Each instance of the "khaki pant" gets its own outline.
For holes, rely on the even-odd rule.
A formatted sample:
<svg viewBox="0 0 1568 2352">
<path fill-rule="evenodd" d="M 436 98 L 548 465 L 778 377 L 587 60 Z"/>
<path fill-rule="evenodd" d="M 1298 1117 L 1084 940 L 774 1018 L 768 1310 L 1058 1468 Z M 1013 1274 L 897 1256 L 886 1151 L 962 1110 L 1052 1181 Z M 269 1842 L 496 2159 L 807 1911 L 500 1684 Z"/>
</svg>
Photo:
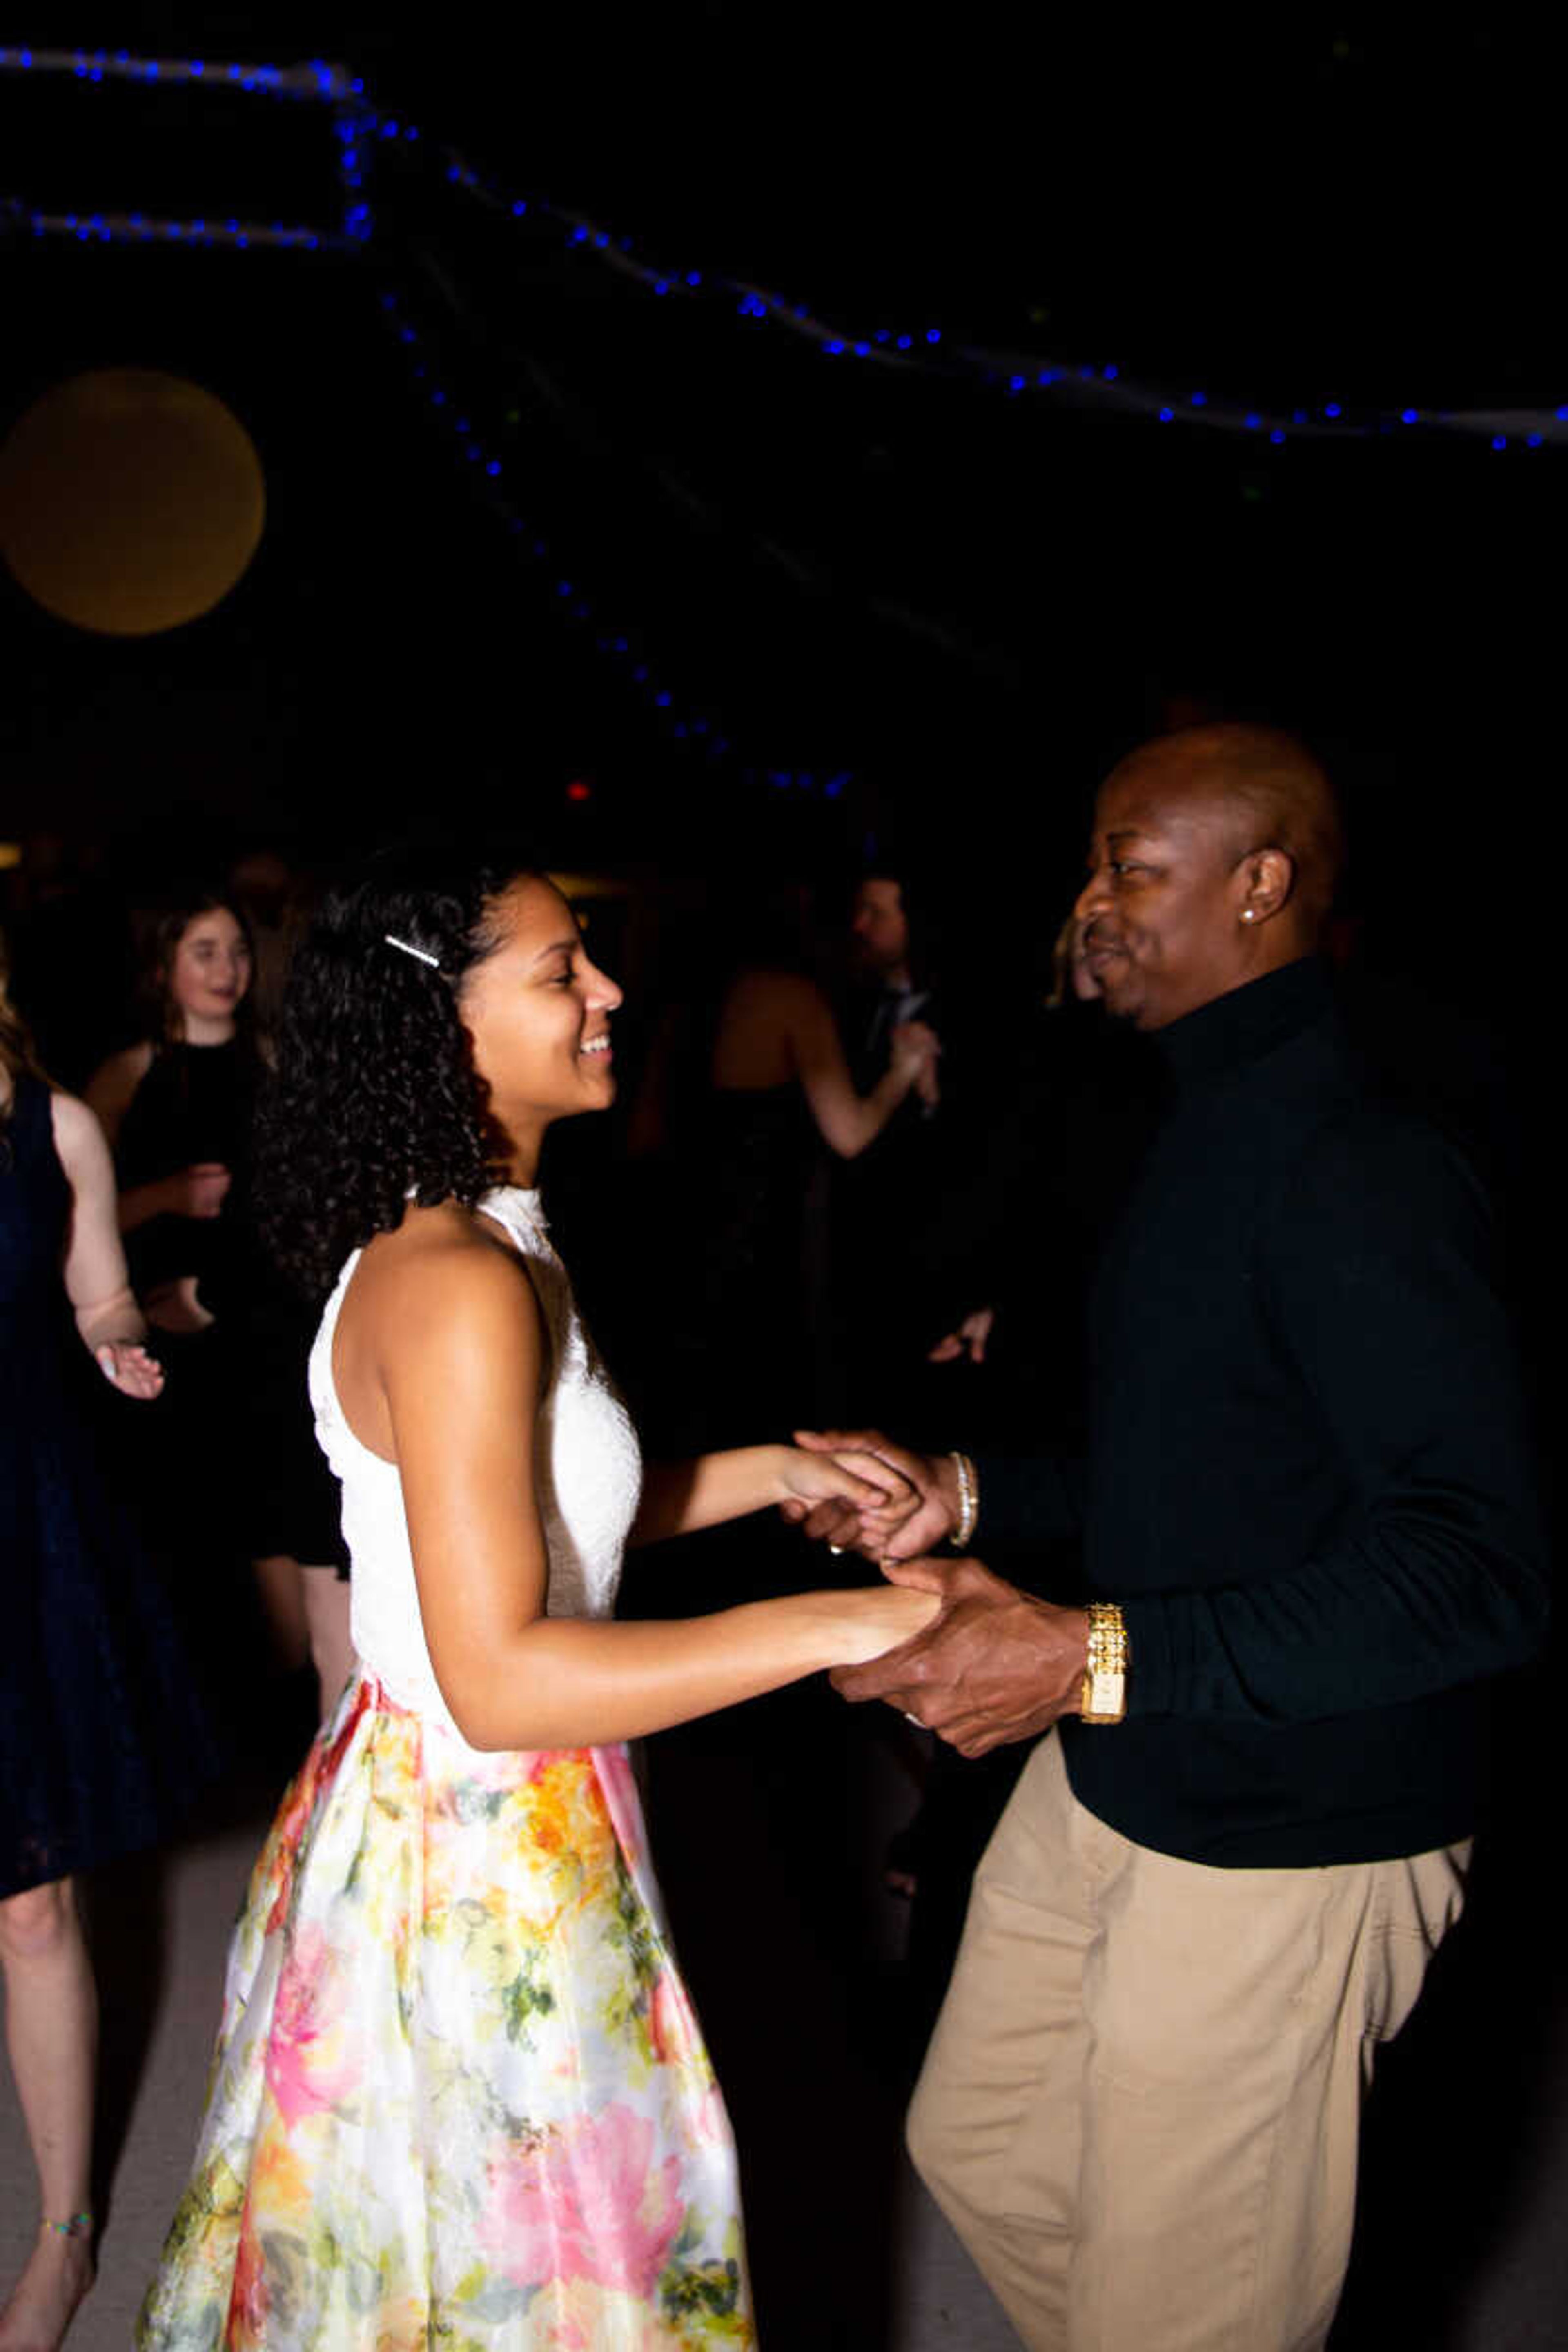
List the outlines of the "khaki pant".
<svg viewBox="0 0 1568 2352">
<path fill-rule="evenodd" d="M 1468 1844 L 1402 1861 L 1309 1869 L 1218 1869 L 1133 1846 L 1075 1802 L 1054 1737 L 1033 1756 L 977 1873 L 962 1950 L 910 2112 L 910 2144 L 917 2165 L 1031 2352 L 1303 2352 L 1324 2343 L 1341 2290 L 1352 2227 L 1360 2104 L 1376 2043 L 1394 2035 L 1415 2004 L 1429 1957 L 1460 1909 Z"/>
</svg>

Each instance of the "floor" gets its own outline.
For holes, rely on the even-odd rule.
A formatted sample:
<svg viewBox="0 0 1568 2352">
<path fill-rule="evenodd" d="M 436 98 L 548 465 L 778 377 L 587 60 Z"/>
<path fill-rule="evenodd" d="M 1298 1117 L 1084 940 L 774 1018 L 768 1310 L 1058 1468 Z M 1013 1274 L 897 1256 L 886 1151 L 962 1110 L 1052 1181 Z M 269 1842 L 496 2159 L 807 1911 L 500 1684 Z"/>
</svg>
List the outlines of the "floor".
<svg viewBox="0 0 1568 2352">
<path fill-rule="evenodd" d="M 1391 2053 L 1370 2122 L 1363 2242 L 1333 2352 L 1391 2345 L 1436 2352 L 1563 2352 L 1568 2342 L 1568 2033 L 1556 1969 L 1503 1840 L 1493 1880 L 1479 1883 L 1473 1916 L 1439 1963 L 1423 2011 Z M 226 1935 L 266 1821 L 256 1791 L 153 1863 L 105 1874 L 94 1890 L 93 1930 L 105 2010 L 104 2099 L 112 2169 L 98 2285 L 71 2335 L 72 2352 L 127 2352 L 137 2306 L 181 2187 L 193 2140 L 219 1994 Z M 868 2135 L 882 2153 L 856 2229 L 876 2239 L 869 2204 L 879 2203 L 885 2277 L 868 2289 L 864 2318 L 846 2325 L 812 2318 L 811 2264 L 785 2235 L 801 2296 L 775 2283 L 772 2325 L 763 2300 L 763 2339 L 773 2352 L 818 2352 L 826 2344 L 878 2346 L 885 2352 L 1010 2352 L 1013 2333 L 898 2149 L 896 2107 L 884 2082 L 866 2094 Z M 15 2100 L 0 2088 L 0 2279 L 15 2272 L 36 2224 L 31 2176 Z M 897 1767 L 881 1758 L 871 1768 L 879 1813 L 896 1819 L 906 1799 Z M 887 1952 L 896 1959 L 900 1913 L 879 1889 L 868 1899 Z M 773 2039 L 755 2032 L 756 2006 L 748 2011 L 781 2115 Z M 701 1750 L 688 1769 L 713 1780 L 711 1753 Z M 799 1953 L 785 1953 L 792 1984 L 802 1983 Z M 737 2125 L 749 2097 L 742 2066 Z"/>
</svg>

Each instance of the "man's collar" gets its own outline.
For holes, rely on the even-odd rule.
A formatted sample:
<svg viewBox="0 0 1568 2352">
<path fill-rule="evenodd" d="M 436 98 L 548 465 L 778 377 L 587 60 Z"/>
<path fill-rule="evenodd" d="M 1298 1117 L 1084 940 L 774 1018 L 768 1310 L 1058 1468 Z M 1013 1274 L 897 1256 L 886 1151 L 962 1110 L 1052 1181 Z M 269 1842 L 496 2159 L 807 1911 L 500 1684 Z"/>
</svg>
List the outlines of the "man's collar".
<svg viewBox="0 0 1568 2352">
<path fill-rule="evenodd" d="M 1256 1059 L 1289 1036 L 1324 1018 L 1334 1003 L 1326 967 L 1319 957 L 1309 955 L 1215 999 L 1155 1034 L 1156 1044 L 1178 1089 L 1186 1088 L 1223 1070 Z"/>
</svg>

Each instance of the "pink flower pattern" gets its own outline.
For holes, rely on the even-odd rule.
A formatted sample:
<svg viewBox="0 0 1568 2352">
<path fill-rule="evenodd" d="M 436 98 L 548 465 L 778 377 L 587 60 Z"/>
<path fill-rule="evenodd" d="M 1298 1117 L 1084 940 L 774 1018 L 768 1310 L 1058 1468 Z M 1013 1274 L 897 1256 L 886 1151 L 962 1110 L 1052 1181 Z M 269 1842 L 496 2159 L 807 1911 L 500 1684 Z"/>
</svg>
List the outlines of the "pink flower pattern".
<svg viewBox="0 0 1568 2352">
<path fill-rule="evenodd" d="M 652 2297 L 683 2221 L 679 2158 L 672 2154 L 654 2164 L 654 2128 L 650 2120 L 618 2104 L 543 2134 L 526 2150 L 509 2149 L 491 2172 L 494 2199 L 480 2230 L 480 2244 L 504 2276 L 519 2286 L 579 2278 L 605 2287 L 625 2289 L 647 2301 Z"/>
<path fill-rule="evenodd" d="M 352 2051 L 342 2053 L 332 2064 L 327 2038 L 339 2027 L 348 2008 L 347 1990 L 321 1928 L 310 1925 L 297 1932 L 280 1973 L 266 2059 L 266 2080 L 286 2124 L 291 2126 L 302 2116 L 334 2105 L 353 2088 L 357 2070 Z"/>
<path fill-rule="evenodd" d="M 196 2162 L 137 2334 L 141 2352 L 188 2352 L 220 2311 L 228 2352 L 342 2352 L 363 2344 L 405 2352 L 438 2336 L 480 2352 L 586 2352 L 608 2343 L 665 2352 L 754 2352 L 733 2147 L 696 2019 L 668 1951 L 632 1775 L 619 1748 L 476 1758 L 360 1677 L 284 1803 L 236 1933 L 219 2044 Z"/>
</svg>

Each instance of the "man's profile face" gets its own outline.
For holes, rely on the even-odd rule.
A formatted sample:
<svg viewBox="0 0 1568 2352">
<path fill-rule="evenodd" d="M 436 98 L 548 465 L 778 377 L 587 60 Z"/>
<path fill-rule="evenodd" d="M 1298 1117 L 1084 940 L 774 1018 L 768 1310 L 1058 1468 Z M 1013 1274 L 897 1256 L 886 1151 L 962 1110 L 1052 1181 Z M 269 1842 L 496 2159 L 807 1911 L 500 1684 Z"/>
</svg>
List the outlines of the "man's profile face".
<svg viewBox="0 0 1568 2352">
<path fill-rule="evenodd" d="M 908 960 L 910 940 L 908 920 L 903 908 L 901 888 L 897 879 L 871 877 L 862 882 L 857 893 L 850 926 L 863 965 L 879 973 L 889 974 L 904 968 Z"/>
<path fill-rule="evenodd" d="M 1237 986 L 1249 976 L 1244 951 L 1242 861 L 1250 844 L 1238 835 L 1238 813 L 1221 798 L 1195 788 L 1176 772 L 1162 775 L 1155 764 L 1133 761 L 1109 778 L 1097 804 L 1089 877 L 1073 910 L 1081 929 L 1080 955 L 1111 1013 L 1143 1030 L 1160 1029 Z"/>
</svg>

